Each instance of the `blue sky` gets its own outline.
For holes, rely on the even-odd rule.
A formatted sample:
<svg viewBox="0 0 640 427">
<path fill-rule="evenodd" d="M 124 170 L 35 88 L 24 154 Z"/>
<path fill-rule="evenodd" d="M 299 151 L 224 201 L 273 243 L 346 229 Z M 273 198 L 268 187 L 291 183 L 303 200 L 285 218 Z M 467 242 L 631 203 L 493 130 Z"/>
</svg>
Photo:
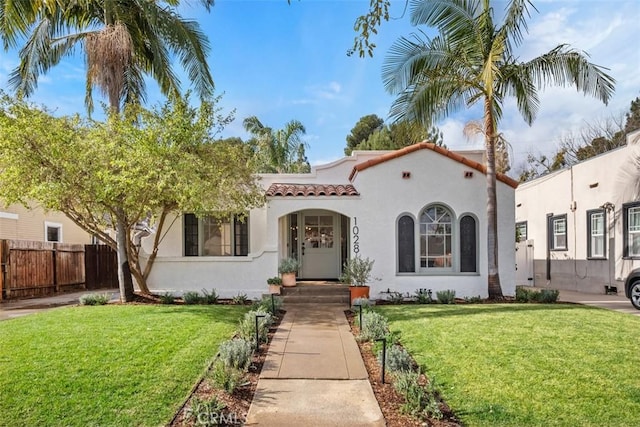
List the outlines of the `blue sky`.
<svg viewBox="0 0 640 427">
<path fill-rule="evenodd" d="M 416 30 L 409 24 L 408 13 L 403 16 L 404 0 L 392 0 L 391 21 L 383 23 L 380 33 L 374 40 L 378 46 L 373 58 L 347 57 L 346 52 L 352 45 L 354 36 L 353 25 L 356 18 L 367 10 L 368 0 L 292 0 L 290 5 L 284 0 L 217 0 L 209 15 L 193 0 L 180 10 L 184 15 L 196 18 L 209 38 L 211 46 L 209 61 L 218 93 L 225 93 L 220 104 L 227 111 L 236 110 L 236 120 L 224 131 L 223 136 L 247 136 L 242 127 L 242 119 L 254 114 L 266 125 L 279 129 L 291 119 L 300 120 L 307 128 L 308 156 L 312 164 L 324 163 L 342 157 L 346 136 L 361 116 L 373 113 L 386 118 L 393 99 L 384 89 L 380 75 L 382 64 L 389 48 L 395 40 Z M 538 118 L 532 127 L 527 126 L 517 112 L 512 101 L 507 102 L 500 128 L 512 145 L 515 168 L 523 161 L 528 153 L 549 153 L 562 136 L 577 131 L 587 123 L 624 113 L 632 99 L 640 95 L 640 54 L 638 26 L 640 19 L 640 0 L 547 0 L 534 3 L 539 10 L 529 21 L 529 33 L 519 53 L 523 61 L 545 52 L 562 42 L 589 53 L 593 62 L 608 67 L 617 81 L 616 94 L 608 106 L 579 94 L 573 89 L 550 88 L 544 92 Z M 31 100 L 55 109 L 61 114 L 84 112 L 84 65 L 82 55 L 67 59 L 40 80 L 39 87 Z M 482 147 L 481 141 L 467 141 L 462 134 L 464 123 L 481 118 L 481 110 L 476 108 L 459 112 L 438 124 L 450 149 L 470 149 Z M 7 75 L 17 64 L 17 52 L 0 52 L 0 85 L 5 89 Z M 148 87 L 150 104 L 162 100 L 154 84 Z M 495 2 L 496 9 L 501 9 L 505 3 Z M 189 87 L 188 81 L 183 80 L 184 90 Z"/>
</svg>

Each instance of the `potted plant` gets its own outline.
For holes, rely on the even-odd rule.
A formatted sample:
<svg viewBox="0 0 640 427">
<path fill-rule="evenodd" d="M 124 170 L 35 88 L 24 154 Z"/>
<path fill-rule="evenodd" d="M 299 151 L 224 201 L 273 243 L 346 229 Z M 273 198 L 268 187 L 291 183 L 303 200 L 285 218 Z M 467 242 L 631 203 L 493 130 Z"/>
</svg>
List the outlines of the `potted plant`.
<svg viewBox="0 0 640 427">
<path fill-rule="evenodd" d="M 278 271 L 281 275 L 282 279 L 282 285 L 286 287 L 291 287 L 296 286 L 296 275 L 298 270 L 300 266 L 299 262 L 294 258 L 286 258 L 281 260 Z"/>
<path fill-rule="evenodd" d="M 282 279 L 279 277 L 272 277 L 267 279 L 267 283 L 269 286 L 269 293 L 278 295 L 281 293 Z"/>
<path fill-rule="evenodd" d="M 374 262 L 375 261 L 368 258 L 363 258 L 356 256 L 348 260 L 344 265 L 341 281 L 350 285 L 350 294 L 351 302 L 357 298 L 369 298 L 370 287 L 366 285 L 371 279 L 371 274 Z"/>
</svg>

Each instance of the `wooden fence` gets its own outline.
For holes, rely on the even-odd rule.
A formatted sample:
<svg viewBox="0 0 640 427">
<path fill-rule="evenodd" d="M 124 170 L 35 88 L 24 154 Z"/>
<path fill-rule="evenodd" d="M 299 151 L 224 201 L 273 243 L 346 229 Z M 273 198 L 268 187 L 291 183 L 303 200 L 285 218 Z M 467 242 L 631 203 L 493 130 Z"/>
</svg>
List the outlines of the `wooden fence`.
<svg viewBox="0 0 640 427">
<path fill-rule="evenodd" d="M 85 245 L 85 272 L 86 288 L 90 290 L 102 288 L 114 288 L 118 287 L 117 267 L 117 255 L 115 251 L 108 246 L 104 245 Z"/>
<path fill-rule="evenodd" d="M 116 275 L 116 268 L 115 253 L 107 247 L 94 249 L 97 245 L 90 245 L 55 243 L 14 240 L 0 240 L 0 263 L 2 268 L 0 272 L 0 300 L 34 297 L 49 296 L 59 292 L 75 290 L 117 286 L 117 276 L 114 281 L 110 278 Z M 91 272 L 88 279 L 85 273 L 87 270 Z"/>
</svg>

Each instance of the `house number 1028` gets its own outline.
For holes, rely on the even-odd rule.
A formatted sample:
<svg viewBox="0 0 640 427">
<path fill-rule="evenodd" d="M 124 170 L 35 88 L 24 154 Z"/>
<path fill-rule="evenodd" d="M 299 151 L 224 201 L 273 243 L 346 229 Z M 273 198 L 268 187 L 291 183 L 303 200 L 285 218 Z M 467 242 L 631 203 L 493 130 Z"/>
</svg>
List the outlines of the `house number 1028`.
<svg viewBox="0 0 640 427">
<path fill-rule="evenodd" d="M 358 218 L 354 217 L 354 224 L 352 228 L 353 238 L 353 252 L 356 254 L 360 253 L 359 252 L 359 228 L 357 225 L 357 219 Z"/>
</svg>

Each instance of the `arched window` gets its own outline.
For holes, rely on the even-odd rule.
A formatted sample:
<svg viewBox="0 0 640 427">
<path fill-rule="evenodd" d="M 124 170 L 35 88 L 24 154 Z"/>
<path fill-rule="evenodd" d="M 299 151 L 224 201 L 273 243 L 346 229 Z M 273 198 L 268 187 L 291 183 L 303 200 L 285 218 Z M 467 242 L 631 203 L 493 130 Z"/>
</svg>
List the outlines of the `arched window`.
<svg viewBox="0 0 640 427">
<path fill-rule="evenodd" d="M 477 272 L 477 250 L 476 227 L 476 221 L 471 215 L 465 215 L 460 220 L 460 272 Z"/>
<path fill-rule="evenodd" d="M 415 236 L 414 219 L 408 215 L 404 215 L 399 218 L 397 226 L 398 230 L 397 239 L 398 237 L 398 272 L 415 272 Z"/>
<path fill-rule="evenodd" d="M 449 209 L 441 205 L 432 205 L 423 210 L 420 216 L 420 268 L 452 268 L 452 226 L 453 216 Z"/>
</svg>

